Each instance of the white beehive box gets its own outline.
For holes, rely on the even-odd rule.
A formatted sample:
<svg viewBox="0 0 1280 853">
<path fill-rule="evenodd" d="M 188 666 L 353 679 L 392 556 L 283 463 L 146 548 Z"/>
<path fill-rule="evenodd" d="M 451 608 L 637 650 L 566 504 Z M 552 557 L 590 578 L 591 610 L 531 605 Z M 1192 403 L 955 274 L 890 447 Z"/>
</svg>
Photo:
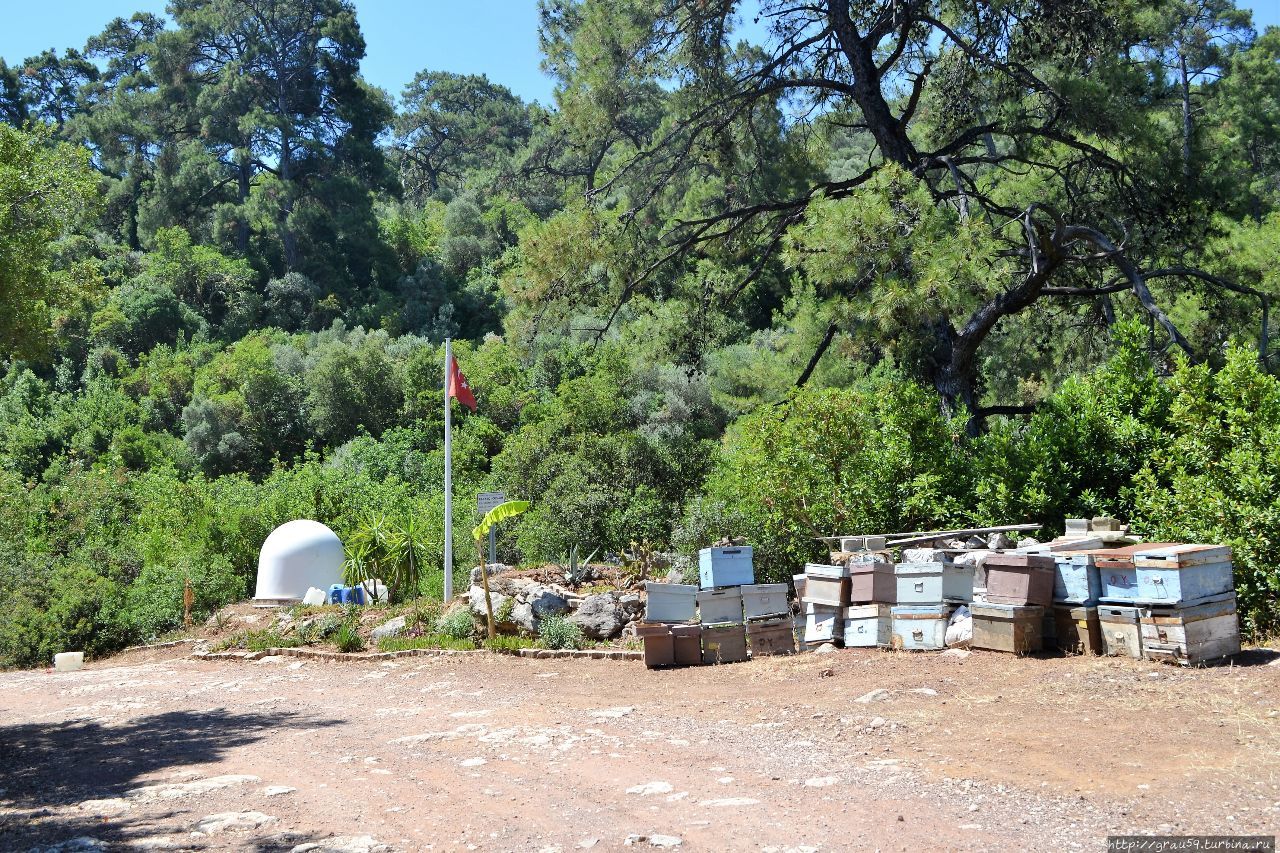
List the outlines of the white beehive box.
<svg viewBox="0 0 1280 853">
<path fill-rule="evenodd" d="M 647 622 L 675 623 L 692 621 L 696 615 L 696 597 L 698 589 L 693 585 L 645 582 L 647 597 L 645 618 Z"/>
</svg>

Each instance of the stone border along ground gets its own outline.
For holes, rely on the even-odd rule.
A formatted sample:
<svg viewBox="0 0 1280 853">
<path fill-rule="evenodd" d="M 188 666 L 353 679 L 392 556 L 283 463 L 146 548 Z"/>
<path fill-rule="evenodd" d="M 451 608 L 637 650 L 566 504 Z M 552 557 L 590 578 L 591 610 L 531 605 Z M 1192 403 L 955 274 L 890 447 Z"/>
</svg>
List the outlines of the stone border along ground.
<svg viewBox="0 0 1280 853">
<path fill-rule="evenodd" d="M 390 652 L 362 653 L 342 653 L 293 647 L 283 648 L 271 648 L 250 652 L 193 652 L 190 658 L 202 660 L 241 661 L 254 661 L 273 656 L 306 658 L 316 660 L 343 662 L 382 661 L 414 657 L 489 655 L 543 659 L 562 659 L 566 658 L 626 661 L 643 661 L 643 651 L 610 649 L 558 650 L 525 648 L 514 652 L 497 652 L 486 649 L 468 650 L 434 649 L 413 649 Z"/>
</svg>

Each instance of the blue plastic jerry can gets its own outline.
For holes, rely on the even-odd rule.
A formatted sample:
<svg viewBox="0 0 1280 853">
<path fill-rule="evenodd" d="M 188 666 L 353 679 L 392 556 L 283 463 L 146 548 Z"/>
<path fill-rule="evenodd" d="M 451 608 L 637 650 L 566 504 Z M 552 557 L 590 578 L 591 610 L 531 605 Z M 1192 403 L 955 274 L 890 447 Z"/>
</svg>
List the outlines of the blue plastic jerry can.
<svg viewBox="0 0 1280 853">
<path fill-rule="evenodd" d="M 366 600 L 364 587 L 360 584 L 358 584 L 351 588 L 352 598 L 353 603 L 360 606 L 364 605 Z"/>
<path fill-rule="evenodd" d="M 338 605 L 344 603 L 344 597 L 343 592 L 346 587 L 341 584 L 334 584 L 329 587 L 328 594 L 328 603 Z"/>
</svg>

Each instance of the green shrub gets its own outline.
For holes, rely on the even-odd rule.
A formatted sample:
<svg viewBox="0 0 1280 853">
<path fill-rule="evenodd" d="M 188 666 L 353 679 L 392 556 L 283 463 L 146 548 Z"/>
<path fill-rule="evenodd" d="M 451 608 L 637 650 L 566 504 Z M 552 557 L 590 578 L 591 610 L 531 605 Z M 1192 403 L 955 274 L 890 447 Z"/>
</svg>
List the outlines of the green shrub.
<svg viewBox="0 0 1280 853">
<path fill-rule="evenodd" d="M 430 634 L 416 637 L 383 637 L 378 642 L 378 650 L 382 652 L 389 652 L 420 649 L 473 650 L 476 644 L 470 639 L 458 639 L 442 634 Z"/>
<path fill-rule="evenodd" d="M 541 620 L 539 628 L 539 639 L 542 646 L 548 649 L 581 649 L 585 643 L 585 639 L 579 626 L 563 617 L 555 616 L 548 616 Z"/>
<path fill-rule="evenodd" d="M 358 631 L 356 624 L 351 621 L 344 621 L 334 635 L 334 643 L 338 651 L 346 653 L 362 652 L 365 648 L 365 643 Z"/>
<path fill-rule="evenodd" d="M 520 649 L 537 647 L 537 642 L 529 638 L 510 635 L 498 635 L 493 638 L 484 641 L 484 648 L 491 651 L 507 653 L 517 653 Z"/>
<path fill-rule="evenodd" d="M 476 634 L 475 622 L 469 609 L 465 607 L 458 607 L 441 617 L 438 623 L 437 628 L 441 634 L 459 640 L 470 639 Z"/>
<path fill-rule="evenodd" d="M 273 629 L 247 631 L 237 639 L 237 644 L 251 651 L 262 651 L 274 648 L 290 648 L 297 647 L 303 644 L 299 637 L 285 635 Z"/>
</svg>

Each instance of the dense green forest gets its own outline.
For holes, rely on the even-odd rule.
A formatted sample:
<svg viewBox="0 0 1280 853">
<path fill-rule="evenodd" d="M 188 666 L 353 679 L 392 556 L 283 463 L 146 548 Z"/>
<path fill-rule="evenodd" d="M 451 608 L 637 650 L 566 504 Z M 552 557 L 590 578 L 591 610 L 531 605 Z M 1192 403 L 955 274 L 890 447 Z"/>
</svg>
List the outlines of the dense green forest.
<svg viewBox="0 0 1280 853">
<path fill-rule="evenodd" d="M 506 562 L 558 561 L 574 547 L 618 554 L 635 542 L 688 552 L 728 533 L 751 539 L 760 575 L 780 580 L 813 555 L 815 535 L 1036 520 L 1060 531 L 1065 516 L 1116 514 L 1147 536 L 1231 543 L 1246 628 L 1259 635 L 1280 629 L 1280 387 L 1269 339 L 1280 257 L 1280 29 L 1259 34 L 1230 0 L 762 0 L 757 4 L 687 0 L 541 0 L 539 33 L 555 104 L 528 104 L 494 81 L 427 67 L 400 93 L 384 93 L 360 77 L 364 40 L 348 0 L 172 0 L 166 15 L 113 20 L 83 46 L 0 62 L 0 587 L 0 665 L 30 665 L 68 647 L 100 654 L 174 629 L 188 577 L 201 613 L 251 593 L 258 546 L 276 524 L 315 517 L 349 538 L 372 525 L 396 531 L 426 565 L 442 565 L 443 341 L 449 336 L 480 403 L 476 413 L 455 409 L 454 480 L 458 529 L 471 528 L 475 492 L 497 488 L 533 504 L 501 537 Z M 422 592 L 439 593 L 441 570 L 426 572 Z M 477 556 L 464 541 L 455 556 L 462 572 Z"/>
</svg>

